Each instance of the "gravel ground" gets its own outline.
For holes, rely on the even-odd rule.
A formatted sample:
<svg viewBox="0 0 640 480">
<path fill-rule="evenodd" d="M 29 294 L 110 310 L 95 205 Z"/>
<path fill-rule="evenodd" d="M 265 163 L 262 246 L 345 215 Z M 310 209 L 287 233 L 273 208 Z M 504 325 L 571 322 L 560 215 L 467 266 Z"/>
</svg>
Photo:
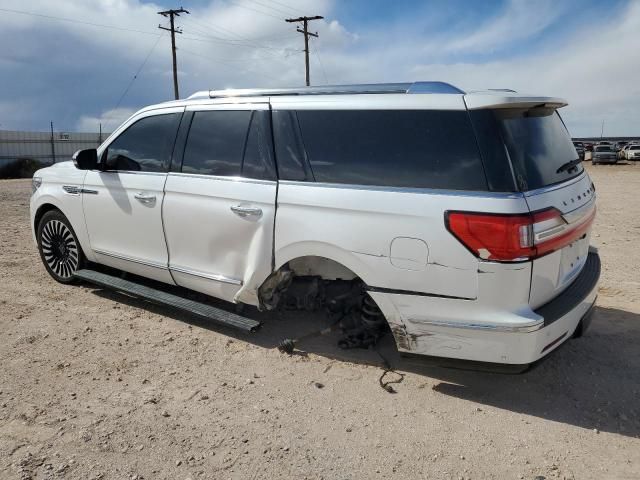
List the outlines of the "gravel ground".
<svg viewBox="0 0 640 480">
<path fill-rule="evenodd" d="M 264 316 L 267 324 L 259 333 L 245 336 L 117 294 L 86 286 L 63 286 L 48 278 L 31 240 L 28 219 L 29 181 L 0 181 L 0 478 L 156 479 L 254 478 L 365 479 L 379 478 L 496 479 L 640 479 L 640 229 L 637 199 L 640 188 L 640 165 L 588 167 L 599 194 L 599 211 L 593 241 L 600 249 L 604 267 L 599 299 L 591 330 L 581 339 L 570 342 L 532 371 L 514 376 L 436 368 L 425 363 L 400 361 L 387 338 L 385 348 L 403 378 L 390 395 L 378 383 L 384 368 L 375 351 L 338 351 L 333 337 L 304 342 L 305 353 L 287 357 L 273 348 L 282 337 L 313 330 L 323 320 L 317 316 L 293 313 Z M 396 372 L 386 376 L 401 379 Z"/>
</svg>

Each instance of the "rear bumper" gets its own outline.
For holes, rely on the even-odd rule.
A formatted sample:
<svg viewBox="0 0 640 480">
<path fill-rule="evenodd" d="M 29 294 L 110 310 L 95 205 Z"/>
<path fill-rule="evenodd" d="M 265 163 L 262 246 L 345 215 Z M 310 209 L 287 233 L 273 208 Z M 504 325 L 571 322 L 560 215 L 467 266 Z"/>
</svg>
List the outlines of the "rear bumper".
<svg viewBox="0 0 640 480">
<path fill-rule="evenodd" d="M 573 283 L 556 298 L 534 311 L 527 309 L 516 312 L 505 312 L 504 316 L 511 320 L 506 326 L 504 322 L 488 323 L 474 323 L 470 318 L 462 318 L 457 321 L 445 322 L 430 322 L 427 315 L 416 321 L 414 313 L 419 309 L 428 312 L 436 303 L 461 301 L 452 299 L 436 299 L 418 296 L 385 294 L 376 292 L 371 293 L 389 321 L 399 351 L 409 353 L 482 362 L 516 365 L 526 365 L 537 361 L 557 348 L 576 333 L 581 334 L 587 326 L 596 298 L 601 266 L 597 251 L 590 250 L 585 266 Z M 455 311 L 457 306 L 452 302 L 450 308 Z M 519 322 L 513 322 L 513 318 L 520 318 Z M 436 305 L 440 310 L 444 305 Z M 473 312 L 472 305 L 468 312 Z"/>
</svg>

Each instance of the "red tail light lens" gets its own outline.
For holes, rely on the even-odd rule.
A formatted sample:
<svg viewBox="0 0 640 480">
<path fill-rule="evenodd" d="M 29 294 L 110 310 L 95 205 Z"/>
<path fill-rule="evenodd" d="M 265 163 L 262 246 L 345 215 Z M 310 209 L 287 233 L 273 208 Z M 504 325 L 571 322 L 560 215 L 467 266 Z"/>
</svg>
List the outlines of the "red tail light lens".
<svg viewBox="0 0 640 480">
<path fill-rule="evenodd" d="M 448 230 L 475 255 L 485 260 L 508 262 L 525 261 L 550 253 L 567 245 L 584 235 L 591 225 L 595 216 L 595 205 L 573 223 L 569 224 L 557 209 L 552 208 L 529 214 L 489 214 L 470 212 L 450 211 L 445 214 L 445 222 Z"/>
</svg>

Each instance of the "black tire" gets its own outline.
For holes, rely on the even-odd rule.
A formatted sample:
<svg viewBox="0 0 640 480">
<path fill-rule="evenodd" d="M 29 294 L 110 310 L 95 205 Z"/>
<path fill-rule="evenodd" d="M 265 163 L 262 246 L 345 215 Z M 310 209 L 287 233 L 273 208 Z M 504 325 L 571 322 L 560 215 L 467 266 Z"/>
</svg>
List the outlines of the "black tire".
<svg viewBox="0 0 640 480">
<path fill-rule="evenodd" d="M 48 273 L 57 281 L 64 284 L 74 283 L 75 279 L 74 273 L 83 267 L 86 260 L 74 231 L 66 217 L 59 210 L 52 210 L 45 213 L 38 224 L 37 233 L 38 247 L 41 259 Z"/>
</svg>

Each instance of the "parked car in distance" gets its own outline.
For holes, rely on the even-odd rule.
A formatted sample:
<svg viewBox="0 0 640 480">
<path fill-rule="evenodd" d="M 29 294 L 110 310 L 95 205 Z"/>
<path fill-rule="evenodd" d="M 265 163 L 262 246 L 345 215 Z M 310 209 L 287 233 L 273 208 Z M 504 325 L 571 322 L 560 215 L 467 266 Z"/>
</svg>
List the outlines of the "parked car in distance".
<svg viewBox="0 0 640 480">
<path fill-rule="evenodd" d="M 585 142 L 584 145 L 586 153 L 587 152 L 592 152 L 593 150 L 593 143 L 589 142 Z"/>
<path fill-rule="evenodd" d="M 625 145 L 618 151 L 617 152 L 617 156 L 618 160 L 626 159 L 626 151 L 629 147 L 630 145 L 628 144 L 626 145 Z"/>
<path fill-rule="evenodd" d="M 593 165 L 606 163 L 613 164 L 617 163 L 618 158 L 616 153 L 611 145 L 603 144 L 599 144 L 594 147 L 594 151 L 592 153 L 592 163 Z"/>
<path fill-rule="evenodd" d="M 629 142 L 625 141 L 617 141 L 615 145 L 615 150 L 618 152 L 624 148 Z"/>
<path fill-rule="evenodd" d="M 326 308 L 343 321 L 342 328 L 374 337 L 380 329 L 390 330 L 400 352 L 510 365 L 520 371 L 587 329 L 597 292 L 601 260 L 589 242 L 596 209 L 596 189 L 579 159 L 558 110 L 568 103 L 563 99 L 496 91 L 465 92 L 441 81 L 412 83 L 245 90 L 205 90 L 185 99 L 146 107 L 129 117 L 100 147 L 76 152 L 74 160 L 38 170 L 34 177 L 30 206 L 32 231 L 45 269 L 55 280 L 67 284 L 79 279 L 186 310 L 231 327 L 254 330 L 261 322 L 163 290 L 162 284 L 181 287 L 234 303 L 252 305 L 261 310 Z M 125 278 L 99 265 L 134 274 Z"/>
<path fill-rule="evenodd" d="M 585 150 L 584 145 L 582 142 L 578 142 L 574 141 L 573 144 L 580 159 L 583 160 L 585 159 Z"/>
<path fill-rule="evenodd" d="M 624 158 L 627 160 L 640 160 L 640 145 L 636 144 L 634 145 L 629 145 L 624 151 Z"/>
</svg>

